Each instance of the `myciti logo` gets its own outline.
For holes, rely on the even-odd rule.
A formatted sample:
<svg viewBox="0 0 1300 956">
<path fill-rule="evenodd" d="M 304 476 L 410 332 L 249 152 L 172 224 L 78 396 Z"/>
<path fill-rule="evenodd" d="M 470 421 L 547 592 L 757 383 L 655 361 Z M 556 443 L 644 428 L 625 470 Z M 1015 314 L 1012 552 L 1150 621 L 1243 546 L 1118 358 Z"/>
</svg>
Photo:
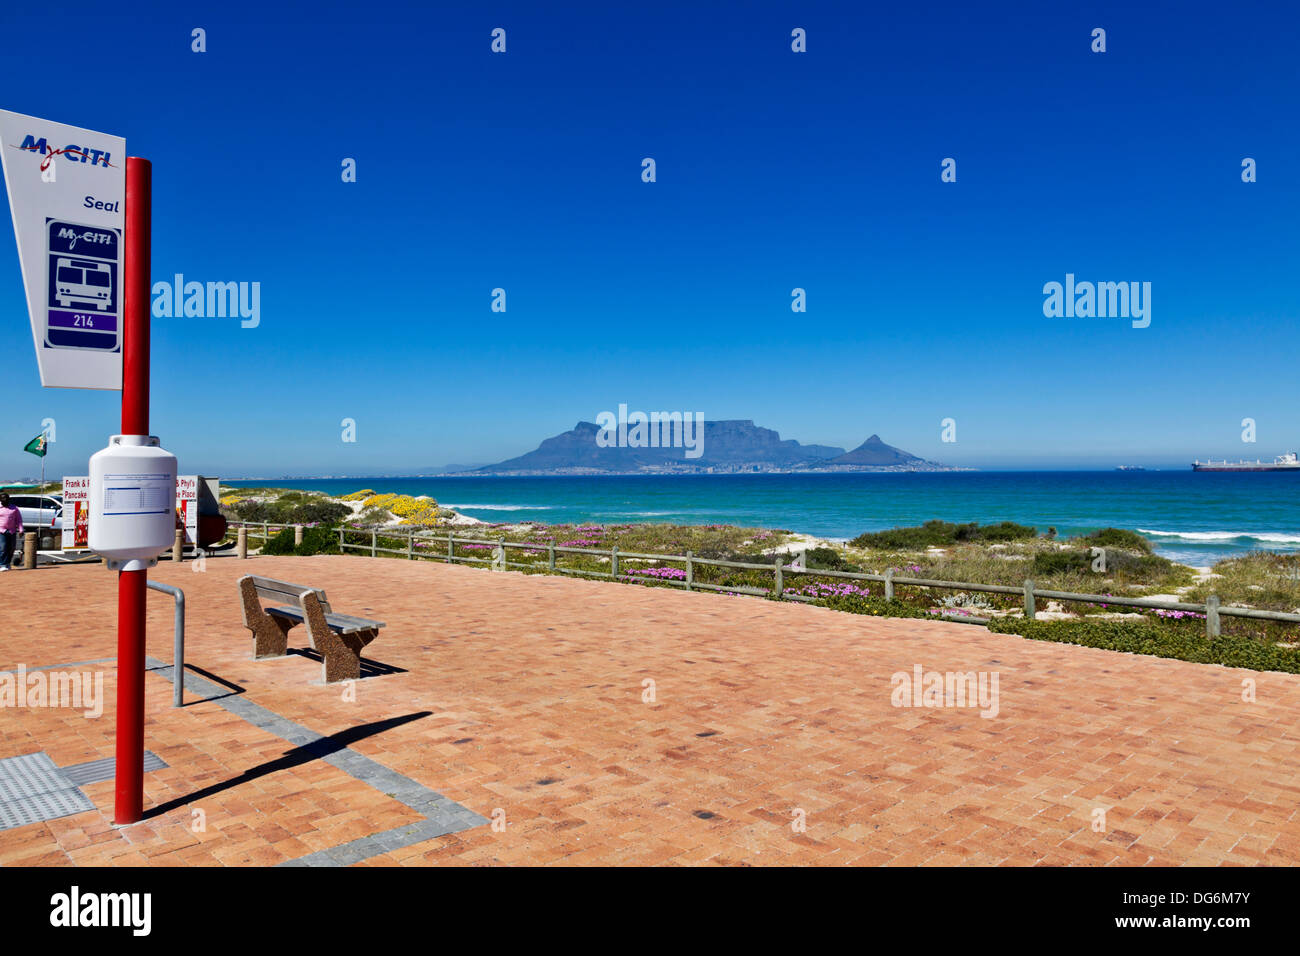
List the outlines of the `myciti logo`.
<svg viewBox="0 0 1300 956">
<path fill-rule="evenodd" d="M 45 136 L 38 139 L 30 133 L 25 136 L 18 148 L 39 154 L 45 158 L 42 164 L 42 170 L 55 155 L 64 155 L 72 162 L 88 163 L 95 166 L 111 167 L 111 153 L 103 150 L 71 144 L 55 149 L 50 147 Z"/>
<path fill-rule="evenodd" d="M 67 243 L 67 251 L 73 251 L 78 241 L 104 245 L 110 245 L 114 238 L 113 234 L 107 231 L 88 228 L 82 232 L 78 232 L 72 228 L 64 226 L 59 229 L 56 238 Z"/>
</svg>

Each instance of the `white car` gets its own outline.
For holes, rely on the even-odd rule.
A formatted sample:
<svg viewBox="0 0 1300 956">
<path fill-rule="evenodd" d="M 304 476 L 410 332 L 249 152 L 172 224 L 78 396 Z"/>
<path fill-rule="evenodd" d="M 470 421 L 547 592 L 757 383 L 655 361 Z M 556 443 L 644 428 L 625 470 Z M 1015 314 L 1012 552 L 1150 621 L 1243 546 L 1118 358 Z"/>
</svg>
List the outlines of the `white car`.
<svg viewBox="0 0 1300 956">
<path fill-rule="evenodd" d="M 62 496 L 57 494 L 18 494 L 10 493 L 10 506 L 18 508 L 22 517 L 24 531 L 37 531 L 37 549 L 51 549 L 60 547 L 62 528 Z M 16 546 L 16 555 L 22 552 L 23 537 L 19 536 Z"/>
</svg>

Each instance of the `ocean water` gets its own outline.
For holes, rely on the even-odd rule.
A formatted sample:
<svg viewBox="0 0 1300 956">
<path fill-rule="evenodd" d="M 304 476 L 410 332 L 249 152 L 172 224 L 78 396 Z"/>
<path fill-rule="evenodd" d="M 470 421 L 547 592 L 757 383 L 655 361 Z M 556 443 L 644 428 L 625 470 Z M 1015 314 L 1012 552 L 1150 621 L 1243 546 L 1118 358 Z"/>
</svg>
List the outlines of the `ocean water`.
<svg viewBox="0 0 1300 956">
<path fill-rule="evenodd" d="M 226 484 L 305 488 L 339 495 L 362 489 L 435 497 L 439 503 L 486 522 L 602 523 L 659 522 L 698 524 L 728 523 L 789 529 L 835 539 L 847 539 L 863 532 L 916 524 L 935 518 L 957 522 L 1014 521 L 1067 536 L 1112 526 L 1142 531 L 1167 558 L 1199 566 L 1253 550 L 1300 551 L 1300 473 L 1197 473 L 1188 471 L 874 473 L 843 475 L 614 476 L 604 477 L 470 477 L 230 481 Z"/>
</svg>

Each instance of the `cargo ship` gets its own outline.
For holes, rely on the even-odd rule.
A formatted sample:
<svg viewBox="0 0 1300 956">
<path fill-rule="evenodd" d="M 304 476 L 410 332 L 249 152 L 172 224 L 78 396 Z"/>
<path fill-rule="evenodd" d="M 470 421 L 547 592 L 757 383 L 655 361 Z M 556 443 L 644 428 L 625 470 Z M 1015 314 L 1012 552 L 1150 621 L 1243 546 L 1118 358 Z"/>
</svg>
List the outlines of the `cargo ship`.
<svg viewBox="0 0 1300 956">
<path fill-rule="evenodd" d="M 1191 466 L 1194 471 L 1219 472 L 1293 471 L 1300 471 L 1300 458 L 1297 453 L 1293 452 L 1278 456 L 1270 463 L 1261 460 L 1230 462 L 1226 460 L 1220 462 L 1208 461 L 1204 462 L 1196 461 Z"/>
</svg>

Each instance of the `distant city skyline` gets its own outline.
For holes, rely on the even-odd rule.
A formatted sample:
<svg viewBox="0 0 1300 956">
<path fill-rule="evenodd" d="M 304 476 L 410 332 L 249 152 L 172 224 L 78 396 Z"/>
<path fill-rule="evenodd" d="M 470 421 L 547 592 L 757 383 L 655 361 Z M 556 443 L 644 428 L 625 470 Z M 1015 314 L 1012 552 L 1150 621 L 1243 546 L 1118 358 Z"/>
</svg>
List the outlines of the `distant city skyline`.
<svg viewBox="0 0 1300 956">
<path fill-rule="evenodd" d="M 854 448 L 872 434 L 925 459 L 984 470 L 1186 468 L 1194 458 L 1265 459 L 1300 448 L 1298 139 L 1292 12 L 1248 3 L 1216 18 L 1101 2 L 1084 12 L 1013 3 L 994 11 L 953 4 L 871 10 L 847 4 L 669 4 L 608 8 L 389 4 L 359 20 L 349 7 L 314 6 L 304 15 L 241 0 L 197 12 L 127 0 L 111 7 L 69 0 L 54 19 L 43 6 L 6 5 L 0 107 L 127 137 L 128 152 L 154 161 L 153 282 L 233 282 L 258 295 L 257 318 L 154 317 L 152 428 L 187 473 L 236 476 L 409 475 L 449 463 L 495 464 L 614 407 L 698 410 L 710 420 L 748 419 L 803 443 Z M 40 475 L 40 461 L 21 450 L 49 418 L 57 425 L 46 475 L 78 474 L 119 425 L 119 394 L 40 388 L 12 228 L 0 225 L 0 325 L 6 337 L 6 414 L 0 422 L 0 476 Z M 95 63 L 93 87 L 81 71 L 51 68 L 50 50 L 64 63 Z M 507 52 L 491 52 L 491 30 L 507 30 Z M 791 50 L 792 29 L 806 30 L 807 52 Z M 205 30 L 206 52 L 191 52 L 193 28 Z M 1106 52 L 1092 52 L 1094 28 L 1106 29 Z"/>
</svg>

